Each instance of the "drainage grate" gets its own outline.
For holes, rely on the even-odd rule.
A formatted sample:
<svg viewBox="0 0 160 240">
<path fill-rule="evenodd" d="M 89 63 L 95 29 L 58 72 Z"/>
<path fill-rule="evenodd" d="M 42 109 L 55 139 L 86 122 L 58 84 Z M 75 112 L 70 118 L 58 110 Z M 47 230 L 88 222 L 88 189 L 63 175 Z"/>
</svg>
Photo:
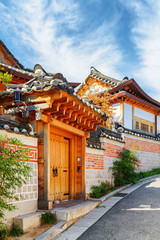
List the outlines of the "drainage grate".
<svg viewBox="0 0 160 240">
<path fill-rule="evenodd" d="M 124 197 L 128 195 L 128 193 L 118 193 L 113 196 L 115 197 Z"/>
</svg>

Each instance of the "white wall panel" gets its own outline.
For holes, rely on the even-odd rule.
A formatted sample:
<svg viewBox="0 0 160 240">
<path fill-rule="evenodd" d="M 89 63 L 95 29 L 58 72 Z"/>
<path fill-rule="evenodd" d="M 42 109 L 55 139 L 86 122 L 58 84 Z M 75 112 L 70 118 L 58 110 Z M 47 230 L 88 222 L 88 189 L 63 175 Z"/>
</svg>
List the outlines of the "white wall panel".
<svg viewBox="0 0 160 240">
<path fill-rule="evenodd" d="M 155 122 L 155 115 L 146 111 L 140 109 L 135 107 L 134 110 L 134 116 L 144 119 L 148 121 Z"/>
<path fill-rule="evenodd" d="M 124 126 L 125 128 L 132 129 L 132 105 L 131 105 L 124 103 Z"/>
<path fill-rule="evenodd" d="M 160 117 L 158 115 L 157 120 L 157 131 L 160 132 Z"/>
<path fill-rule="evenodd" d="M 118 104 L 114 104 L 111 106 L 115 109 L 114 112 L 116 114 L 113 114 L 113 118 L 112 121 L 115 122 L 119 122 L 120 120 L 120 103 L 116 103 Z"/>
</svg>

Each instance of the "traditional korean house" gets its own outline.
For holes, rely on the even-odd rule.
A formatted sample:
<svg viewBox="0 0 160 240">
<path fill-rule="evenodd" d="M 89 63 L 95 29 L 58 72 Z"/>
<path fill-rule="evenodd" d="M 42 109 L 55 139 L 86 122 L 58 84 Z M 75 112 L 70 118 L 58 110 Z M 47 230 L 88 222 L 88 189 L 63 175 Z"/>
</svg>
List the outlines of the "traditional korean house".
<svg viewBox="0 0 160 240">
<path fill-rule="evenodd" d="M 106 180 L 113 183 L 112 171 L 110 169 L 113 165 L 114 161 L 118 160 L 118 152 L 123 151 L 124 148 L 136 150 L 140 161 L 141 161 L 141 167 L 136 171 L 145 171 L 160 167 L 160 139 L 159 135 L 160 131 L 160 103 L 152 98 L 143 91 L 133 78 L 129 80 L 126 76 L 123 80 L 119 80 L 106 76 L 98 71 L 93 67 L 91 67 L 91 72 L 84 82 L 78 87 L 77 94 L 84 99 L 89 99 L 91 95 L 101 97 L 107 90 L 110 106 L 114 107 L 113 122 L 113 128 L 112 130 L 102 127 L 98 127 L 97 131 L 91 132 L 90 136 L 87 140 L 86 157 L 86 178 L 87 182 L 86 187 L 86 192 L 89 193 L 91 185 L 97 185 Z"/>
<path fill-rule="evenodd" d="M 12 84 L 6 85 L 6 91 L 0 92 L 0 103 L 4 109 L 4 114 L 12 114 L 19 120 L 24 123 L 32 125 L 33 131 L 39 135 L 38 152 L 38 180 L 39 208 L 50 208 L 53 201 L 58 200 L 75 199 L 81 197 L 85 200 L 85 166 L 86 144 L 86 139 L 89 135 L 90 131 L 95 131 L 98 125 L 102 125 L 106 119 L 106 115 L 84 100 L 77 95 L 62 74 L 58 73 L 53 75 L 46 73 L 44 69 L 38 64 L 34 66 L 34 77 L 24 84 Z"/>
<path fill-rule="evenodd" d="M 110 95 L 109 97 L 110 101 L 110 105 L 115 109 L 113 117 L 113 121 L 116 123 L 116 127 L 121 126 L 124 128 L 146 134 L 153 135 L 157 135 L 157 133 L 160 133 L 160 102 L 153 99 L 148 95 L 144 92 L 134 79 L 129 80 L 126 76 L 122 81 L 112 78 L 108 77 L 104 75 L 92 67 L 89 75 L 83 84 L 79 88 L 77 92 L 82 98 L 86 99 L 89 94 L 103 94 L 106 90 Z"/>
</svg>

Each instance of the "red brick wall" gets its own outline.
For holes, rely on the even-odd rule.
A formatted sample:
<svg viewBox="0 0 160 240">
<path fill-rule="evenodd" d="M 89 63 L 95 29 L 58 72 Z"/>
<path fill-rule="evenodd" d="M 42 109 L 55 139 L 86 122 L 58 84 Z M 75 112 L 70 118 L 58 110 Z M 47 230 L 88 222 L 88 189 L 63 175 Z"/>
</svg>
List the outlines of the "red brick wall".
<svg viewBox="0 0 160 240">
<path fill-rule="evenodd" d="M 118 158 L 118 153 L 123 150 L 123 146 L 119 146 L 115 141 L 115 144 L 108 143 L 104 142 L 103 144 L 104 150 L 105 148 L 104 155 L 104 156 L 109 157 Z"/>
<path fill-rule="evenodd" d="M 145 139 L 142 137 L 135 136 L 128 134 L 124 134 L 124 139 L 125 143 L 119 143 L 121 142 L 111 140 L 106 138 L 102 139 L 102 145 L 104 149 L 105 150 L 93 149 L 87 148 L 86 157 L 86 192 L 89 193 L 92 185 L 98 185 L 103 181 L 108 181 L 112 183 L 114 182 L 111 169 L 112 166 L 114 161 L 118 160 L 118 153 L 124 150 L 122 149 L 125 148 L 135 150 L 137 150 L 137 155 L 141 163 L 141 164 L 140 168 L 136 170 L 139 171 L 146 171 L 154 169 L 152 168 L 156 168 L 160 167 L 160 142 L 158 142 L 154 140 L 149 139 Z"/>
<path fill-rule="evenodd" d="M 104 154 L 89 153 L 86 153 L 86 169 L 104 169 L 104 157 L 107 157 L 118 158 L 118 153 L 123 150 L 123 146 L 124 145 L 120 146 L 115 142 L 115 144 L 109 143 L 103 142 L 105 143 L 102 143 L 105 150 L 104 149 Z M 99 152 L 98 148 L 97 150 L 97 153 Z"/>
<path fill-rule="evenodd" d="M 104 162 L 103 155 L 99 154 L 101 155 L 98 154 L 86 153 L 86 169 L 103 169 L 104 167 Z"/>
<path fill-rule="evenodd" d="M 156 141 L 152 142 L 146 141 L 148 140 L 144 141 L 146 140 L 141 140 L 137 139 L 129 138 L 125 136 L 124 138 L 125 144 L 126 145 L 124 145 L 126 149 L 130 149 L 142 151 L 147 152 L 156 153 L 160 153 L 160 144 L 156 143 Z"/>
</svg>

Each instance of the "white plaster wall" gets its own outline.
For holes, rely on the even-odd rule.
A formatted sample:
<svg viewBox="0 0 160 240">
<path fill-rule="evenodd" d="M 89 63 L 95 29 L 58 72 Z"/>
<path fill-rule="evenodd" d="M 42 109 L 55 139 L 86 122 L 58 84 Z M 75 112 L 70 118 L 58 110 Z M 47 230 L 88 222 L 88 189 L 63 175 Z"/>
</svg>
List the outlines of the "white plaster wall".
<svg viewBox="0 0 160 240">
<path fill-rule="evenodd" d="M 111 106 L 115 109 L 114 112 L 112 122 L 119 122 L 120 120 L 120 103 L 116 103 L 118 104 L 114 104 Z"/>
<path fill-rule="evenodd" d="M 157 131 L 160 132 L 160 117 L 158 115 L 157 118 Z"/>
<path fill-rule="evenodd" d="M 132 129 L 132 105 L 131 105 L 124 103 L 124 126 L 125 128 Z"/>
<path fill-rule="evenodd" d="M 155 122 L 155 115 L 146 111 L 143 110 L 136 107 L 134 109 L 134 116 L 144 119 L 148 121 Z"/>
<path fill-rule="evenodd" d="M 16 138 L 22 141 L 23 144 L 35 147 L 37 147 L 38 141 L 38 139 L 34 137 L 28 136 L 26 136 L 22 134 L 18 134 L 9 132 L 5 130 L 0 130 L 0 135 L 4 135 L 4 136 L 6 135 L 10 138 Z"/>
</svg>

